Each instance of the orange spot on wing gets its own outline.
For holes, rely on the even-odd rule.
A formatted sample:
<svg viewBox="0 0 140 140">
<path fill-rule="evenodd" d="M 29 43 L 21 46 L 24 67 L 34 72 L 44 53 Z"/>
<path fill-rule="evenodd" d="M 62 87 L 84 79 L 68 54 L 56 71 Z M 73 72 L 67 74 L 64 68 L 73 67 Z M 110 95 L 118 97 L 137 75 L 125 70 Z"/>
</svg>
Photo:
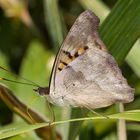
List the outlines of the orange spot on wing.
<svg viewBox="0 0 140 140">
<path fill-rule="evenodd" d="M 60 62 L 58 68 L 58 72 L 62 70 L 71 62 L 79 56 L 85 52 L 88 48 L 89 47 L 86 46 L 78 48 L 74 55 L 71 55 L 70 52 L 66 51 L 63 51 L 63 52 L 66 56 L 64 60 L 60 60 Z"/>
<path fill-rule="evenodd" d="M 78 53 L 79 55 L 84 53 L 85 51 L 83 47 L 82 47 L 78 49 Z"/>
</svg>

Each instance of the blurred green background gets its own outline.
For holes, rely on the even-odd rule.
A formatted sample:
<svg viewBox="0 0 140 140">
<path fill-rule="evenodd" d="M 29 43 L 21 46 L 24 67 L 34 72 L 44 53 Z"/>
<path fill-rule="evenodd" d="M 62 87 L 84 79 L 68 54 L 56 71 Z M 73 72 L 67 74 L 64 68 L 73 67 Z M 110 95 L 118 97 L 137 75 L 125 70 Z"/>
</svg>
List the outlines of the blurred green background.
<svg viewBox="0 0 140 140">
<path fill-rule="evenodd" d="M 99 33 L 108 48 L 110 53 L 115 57 L 122 70 L 123 74 L 128 80 L 129 84 L 136 89 L 135 98 L 133 102 L 126 105 L 126 110 L 140 109 L 140 79 L 139 81 L 140 73 L 140 43 L 139 39 L 140 33 L 140 0 L 60 0 L 0 0 L 0 65 L 8 69 L 17 74 L 37 83 L 42 86 L 48 86 L 51 70 L 56 53 L 70 28 L 79 14 L 85 10 L 88 9 L 92 10 L 100 19 L 100 24 Z M 77 123 L 65 124 L 56 126 L 59 133 L 64 140 L 73 140 L 77 139 L 84 140 L 117 140 L 117 128 L 116 121 L 108 120 L 100 120 L 96 121 L 89 121 Z M 35 110 L 40 114 L 42 114 L 47 117 L 51 117 L 46 103 L 46 99 L 38 96 L 33 90 L 32 86 L 20 85 L 15 83 L 3 82 L 10 89 L 14 92 L 14 95 L 24 102 L 29 107 Z M 24 121 L 8 108 L 6 104 L 0 99 L 0 126 L 2 127 L 8 124 L 26 123 L 26 120 Z M 64 120 L 77 117 L 87 116 L 86 110 L 74 109 L 68 108 L 54 107 L 54 109 L 56 120 Z M 131 139 L 140 140 L 140 127 L 138 122 L 127 122 L 127 135 L 128 140 L 133 140 Z M 37 140 L 41 138 L 33 132 L 29 132 L 6 139 L 14 140 L 23 139 Z M 116 107 L 114 104 L 113 106 L 97 110 L 104 114 L 111 114 L 116 112 Z M 20 77 L 12 75 L 0 69 L 0 77 L 3 77 L 20 81 Z"/>
</svg>

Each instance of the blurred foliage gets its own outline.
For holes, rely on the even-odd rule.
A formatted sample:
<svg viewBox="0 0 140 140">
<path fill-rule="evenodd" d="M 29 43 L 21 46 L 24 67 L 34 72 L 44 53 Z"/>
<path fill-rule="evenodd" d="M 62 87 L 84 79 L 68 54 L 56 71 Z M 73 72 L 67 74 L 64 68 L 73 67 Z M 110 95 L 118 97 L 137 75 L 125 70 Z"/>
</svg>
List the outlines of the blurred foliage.
<svg viewBox="0 0 140 140">
<path fill-rule="evenodd" d="M 88 1 L 80 0 L 44 0 L 40 1 L 36 0 L 0 0 L 0 66 L 3 66 L 20 76 L 22 76 L 43 86 L 48 86 L 52 66 L 55 55 L 68 31 L 78 15 L 86 9 L 90 9 L 98 15 L 101 21 L 99 32 L 109 51 L 116 59 L 120 65 L 124 74 L 131 86 L 132 86 L 136 89 L 135 100 L 131 103 L 126 105 L 126 110 L 139 109 L 140 94 L 140 65 L 139 61 L 140 57 L 140 47 L 139 49 L 140 42 L 138 39 L 140 35 L 140 7 L 139 0 L 111 0 L 113 1 L 105 0 L 86 0 Z M 64 140 L 65 139 L 73 140 L 77 138 L 81 140 L 103 139 L 104 140 L 117 140 L 117 136 L 116 121 L 108 120 L 94 120 L 86 121 L 75 122 L 70 124 L 68 123 L 56 126 L 58 131 L 56 137 L 55 135 L 56 131 L 50 131 L 51 135 L 51 139 L 61 139 L 60 134 Z M 26 118 L 24 122 L 21 116 L 15 115 L 15 111 L 8 108 L 4 102 L 0 100 L 0 123 L 1 127 L 0 132 L 0 136 L 4 132 L 8 130 L 10 136 L 21 134 L 7 139 L 17 140 L 18 139 L 33 139 L 37 140 L 42 138 L 30 131 L 40 127 L 26 124 Z M 38 96 L 32 91 L 32 87 L 24 85 L 20 85 L 13 83 L 4 82 L 14 93 L 16 97 L 20 98 L 27 106 L 33 109 L 40 114 L 51 118 L 51 115 L 46 103 L 46 99 Z M 77 118 L 87 116 L 87 110 L 83 110 L 57 107 L 54 107 L 55 116 L 57 121 L 69 119 L 77 117 Z M 138 140 L 140 136 L 140 128 L 138 122 L 128 122 L 127 127 L 128 139 L 133 139 Z M 0 76 L 5 78 L 12 79 L 19 81 L 23 81 L 20 77 L 12 75 L 4 71 L 0 70 Z M 116 112 L 116 108 L 113 104 L 113 106 L 97 110 L 103 114 L 111 114 Z M 125 114 L 125 118 L 134 118 L 128 120 L 135 120 L 140 121 L 139 112 L 133 115 Z M 13 130 L 10 128 L 19 128 L 19 130 Z M 22 135 L 21 132 L 27 132 Z M 55 127 L 51 128 L 55 130 Z M 8 124 L 8 126 L 4 125 Z"/>
</svg>

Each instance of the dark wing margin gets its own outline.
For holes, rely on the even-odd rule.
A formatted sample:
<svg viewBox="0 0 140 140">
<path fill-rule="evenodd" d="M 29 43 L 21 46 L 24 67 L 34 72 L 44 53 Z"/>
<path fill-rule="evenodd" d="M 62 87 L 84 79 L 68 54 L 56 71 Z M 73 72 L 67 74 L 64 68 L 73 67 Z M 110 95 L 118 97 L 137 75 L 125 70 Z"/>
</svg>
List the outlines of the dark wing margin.
<svg viewBox="0 0 140 140">
<path fill-rule="evenodd" d="M 69 53 L 69 56 L 74 55 L 75 55 L 76 51 L 81 47 L 87 46 L 89 43 L 94 44 L 90 46 L 95 46 L 100 48 L 101 49 L 106 50 L 106 48 L 104 44 L 100 39 L 98 35 L 98 28 L 99 22 L 100 22 L 98 17 L 92 12 L 90 10 L 86 10 L 81 14 L 80 15 L 76 20 L 71 28 L 62 45 L 59 50 L 55 59 L 54 65 L 53 66 L 50 80 L 49 87 L 52 86 L 53 86 L 55 90 L 55 80 L 56 72 L 57 72 L 60 61 L 64 61 L 62 60 L 65 59 L 65 53 L 66 51 L 68 55 Z"/>
</svg>

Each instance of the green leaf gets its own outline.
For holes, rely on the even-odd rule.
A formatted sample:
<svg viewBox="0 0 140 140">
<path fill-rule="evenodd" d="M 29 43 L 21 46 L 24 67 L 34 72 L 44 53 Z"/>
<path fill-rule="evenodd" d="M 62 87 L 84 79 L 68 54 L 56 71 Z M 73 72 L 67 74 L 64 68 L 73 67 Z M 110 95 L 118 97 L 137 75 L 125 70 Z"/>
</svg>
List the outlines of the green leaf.
<svg viewBox="0 0 140 140">
<path fill-rule="evenodd" d="M 9 65 L 8 64 L 8 60 L 5 54 L 4 56 L 4 53 L 0 52 L 0 66 L 10 71 Z M 10 73 L 5 71 L 6 70 L 0 69 L 0 77 L 1 77 L 14 80 L 17 78 L 13 77 L 13 76 L 15 76 Z M 16 87 L 15 85 L 10 82 L 4 81 L 1 80 L 0 83 L 2 83 L 3 85 L 3 83 L 7 85 L 9 87 L 14 90 Z"/>
<path fill-rule="evenodd" d="M 126 59 L 127 63 L 129 64 L 137 76 L 140 78 L 140 65 L 139 61 L 140 51 L 140 46 L 139 48 L 140 44 L 140 40 L 138 40 L 135 44 L 133 48 L 129 53 Z"/>
<path fill-rule="evenodd" d="M 108 17 L 106 19 L 101 26 L 100 30 L 100 34 L 102 38 L 109 50 L 116 59 L 119 64 L 121 64 L 124 60 L 129 51 L 132 47 L 140 35 L 140 7 L 139 0 L 119 0 L 118 2 L 112 10 Z"/>
<path fill-rule="evenodd" d="M 133 121 L 140 121 L 140 110 L 132 110 L 130 111 L 126 111 L 122 113 L 120 113 L 109 115 L 109 118 L 114 119 L 118 119 L 116 118 L 123 119 Z"/>
<path fill-rule="evenodd" d="M 53 46 L 55 50 L 59 50 L 58 49 L 61 44 L 63 40 L 64 33 L 66 28 L 65 29 L 65 24 L 64 24 L 62 19 L 61 14 L 58 7 L 58 0 L 44 0 L 44 6 L 45 12 L 46 24 L 52 40 Z"/>
<path fill-rule="evenodd" d="M 126 111 L 122 113 L 112 114 L 113 115 L 108 115 L 108 119 L 106 117 L 90 117 L 82 118 L 78 118 L 67 120 L 55 122 L 51 123 L 51 125 L 55 125 L 67 123 L 72 122 L 84 121 L 93 120 L 98 120 L 107 119 L 107 120 L 111 119 L 123 119 L 131 121 L 136 121 L 140 122 L 140 110 L 132 110 L 130 111 Z M 24 124 L 14 124 L 6 126 L 1 129 L 0 130 L 0 139 L 9 137 L 20 134 L 31 131 L 32 130 L 34 130 L 42 127 L 47 126 L 50 124 L 48 123 L 39 123 L 37 124 L 32 125 Z"/>
<path fill-rule="evenodd" d="M 134 123 L 131 123 L 127 125 L 127 129 L 132 131 L 136 131 L 140 132 L 139 122 L 138 124 Z"/>
<path fill-rule="evenodd" d="M 68 139 L 72 139 L 70 140 L 74 139 L 75 139 L 75 138 L 79 132 L 80 130 L 80 126 L 81 126 L 83 122 L 81 121 L 79 122 L 70 123 L 70 127 L 69 132 Z M 69 118 L 74 118 L 83 117 L 87 116 L 87 113 L 90 112 L 86 109 L 73 108 L 72 110 L 71 108 L 71 117 Z"/>
<path fill-rule="evenodd" d="M 17 135 L 28 132 L 32 130 L 36 129 L 42 126 L 47 125 L 46 123 L 44 124 L 39 124 L 39 126 L 37 125 L 31 125 L 25 124 L 21 123 L 23 124 L 14 124 L 8 125 L 4 127 L 1 129 L 0 130 L 0 139 L 2 139 Z"/>
<path fill-rule="evenodd" d="M 49 83 L 51 68 L 50 64 L 51 58 L 52 53 L 44 48 L 43 49 L 43 45 L 38 41 L 32 41 L 32 43 L 30 44 L 26 54 L 23 60 L 22 65 L 20 70 L 20 74 L 21 76 L 34 82 L 43 87 L 47 87 Z M 46 102 L 45 98 L 41 98 L 41 97 L 37 95 L 37 93 L 32 90 L 38 88 L 26 85 L 18 85 L 17 90 L 15 93 L 17 93 L 17 96 L 21 98 L 24 102 L 24 103 L 30 107 L 32 107 L 37 110 L 41 111 L 42 113 L 46 113 Z M 23 81 L 23 79 L 20 80 Z"/>
</svg>

